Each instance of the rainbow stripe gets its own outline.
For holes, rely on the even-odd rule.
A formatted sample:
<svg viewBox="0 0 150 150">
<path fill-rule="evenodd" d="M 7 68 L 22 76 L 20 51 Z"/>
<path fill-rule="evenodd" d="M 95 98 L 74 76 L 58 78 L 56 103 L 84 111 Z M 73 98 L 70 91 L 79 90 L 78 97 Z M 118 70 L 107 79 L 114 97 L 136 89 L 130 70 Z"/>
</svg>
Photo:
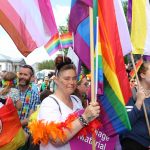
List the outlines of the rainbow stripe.
<svg viewBox="0 0 150 150">
<path fill-rule="evenodd" d="M 72 33 L 66 33 L 61 35 L 60 36 L 61 42 L 61 46 L 62 48 L 66 48 L 73 47 L 73 38 Z"/>
<path fill-rule="evenodd" d="M 103 62 L 104 74 L 105 78 L 104 79 L 104 95 L 100 96 L 100 102 L 102 106 L 103 111 L 101 112 L 104 113 L 104 114 L 102 118 L 104 125 L 105 130 L 108 135 L 112 135 L 123 131 L 131 128 L 130 125 L 127 113 L 125 107 L 125 105 L 129 99 L 131 95 L 131 93 L 127 76 L 125 68 L 122 50 L 121 41 L 120 39 L 118 26 L 117 24 L 119 20 L 117 22 L 116 12 L 116 10 L 118 14 L 121 10 L 122 12 L 122 7 L 116 7 L 117 4 L 117 6 L 121 6 L 121 2 L 118 0 L 100 0 L 102 1 L 98 1 L 98 14 L 100 21 L 100 25 L 99 23 L 100 29 L 101 45 Z M 115 37 L 114 35 L 115 32 Z"/>
<path fill-rule="evenodd" d="M 131 27 L 131 39 L 133 46 L 133 53 L 135 54 L 139 54 L 150 55 L 150 41 L 149 43 L 150 37 L 150 5 L 149 0 L 140 0 L 137 4 L 137 1 L 135 0 L 128 0 L 129 8 L 132 8 L 132 10 L 130 9 L 128 9 L 128 16 L 130 17 L 129 19 L 131 20 L 131 17 L 129 16 L 132 16 Z M 131 5 L 132 3 L 132 7 Z"/>
<path fill-rule="evenodd" d="M 19 51 L 25 56 L 26 56 L 30 53 L 36 48 L 41 46 L 47 42 L 50 37 L 58 32 L 57 29 L 53 14 L 51 5 L 49 0 L 32 1 L 34 0 L 28 1 L 8 0 L 3 0 L 5 1 L 0 1 L 0 23 L 12 39 L 14 42 Z"/>
<path fill-rule="evenodd" d="M 49 55 L 50 56 L 56 52 L 60 49 L 61 49 L 61 46 L 59 38 L 59 34 L 58 33 L 54 35 L 47 43 L 47 44 L 44 45 L 44 47 Z"/>
<path fill-rule="evenodd" d="M 3 130 L 0 130 L 0 150 L 8 150 L 13 149 L 13 150 L 17 149 L 23 145 L 25 144 L 25 137 L 24 132 L 22 128 L 22 126 L 20 122 L 16 108 L 14 106 L 13 102 L 11 98 L 8 98 L 6 103 L 0 110 L 0 115 L 1 129 Z"/>
<path fill-rule="evenodd" d="M 108 135 L 112 135 L 117 134 L 131 128 L 126 110 L 125 105 L 128 101 L 131 95 L 130 87 L 129 84 L 126 72 L 125 67 L 123 56 L 129 53 L 132 49 L 129 32 L 128 29 L 123 10 L 120 0 L 102 0 L 98 1 L 98 5 L 96 0 L 92 1 L 88 1 L 88 5 L 85 0 L 82 4 L 78 2 L 80 1 L 72 0 L 72 4 L 70 16 L 70 31 L 75 33 L 74 41 L 75 45 L 74 49 L 77 54 L 87 67 L 90 68 L 90 53 L 89 48 L 90 44 L 89 35 L 89 19 L 87 10 L 87 6 L 93 2 L 94 10 L 94 20 L 96 19 L 95 16 L 98 11 L 98 15 L 100 22 L 99 26 L 100 34 L 100 40 L 102 57 L 104 76 L 104 95 L 99 96 L 102 110 L 102 121 L 104 125 L 104 130 Z M 82 12 L 82 16 L 79 16 L 78 12 Z M 98 6 L 98 10 L 95 10 L 95 6 Z M 94 25 L 94 31 L 96 31 L 95 24 Z M 78 24 L 78 27 L 74 26 Z M 96 40 L 93 41 L 96 43 Z M 73 17 L 75 18 L 73 21 Z"/>
</svg>

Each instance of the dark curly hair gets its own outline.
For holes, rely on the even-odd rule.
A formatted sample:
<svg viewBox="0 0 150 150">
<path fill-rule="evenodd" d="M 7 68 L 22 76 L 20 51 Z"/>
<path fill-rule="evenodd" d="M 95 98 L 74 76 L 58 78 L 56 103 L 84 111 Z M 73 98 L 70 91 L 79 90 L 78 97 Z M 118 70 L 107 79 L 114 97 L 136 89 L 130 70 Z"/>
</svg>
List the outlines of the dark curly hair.
<svg viewBox="0 0 150 150">
<path fill-rule="evenodd" d="M 55 70 L 55 75 L 58 76 L 61 71 L 67 70 L 71 69 L 76 70 L 76 68 L 74 64 L 73 63 L 70 58 L 65 56 L 60 55 L 56 57 L 55 62 L 56 69 Z"/>
</svg>

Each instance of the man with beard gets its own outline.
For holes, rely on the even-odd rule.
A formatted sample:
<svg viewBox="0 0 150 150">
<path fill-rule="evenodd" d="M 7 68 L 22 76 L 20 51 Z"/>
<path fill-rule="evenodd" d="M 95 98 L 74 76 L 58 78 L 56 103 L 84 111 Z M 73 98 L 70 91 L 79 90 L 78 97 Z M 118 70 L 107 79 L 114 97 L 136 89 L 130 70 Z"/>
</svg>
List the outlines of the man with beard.
<svg viewBox="0 0 150 150">
<path fill-rule="evenodd" d="M 22 107 L 20 111 L 19 110 L 19 114 L 21 122 L 22 125 L 27 134 L 26 134 L 28 138 L 28 131 L 27 124 L 28 126 L 29 117 L 35 110 L 37 105 L 40 104 L 40 101 L 38 93 L 37 93 L 33 90 L 32 89 L 30 82 L 32 77 L 34 76 L 34 72 L 33 68 L 29 65 L 25 65 L 20 67 L 18 79 L 19 79 L 18 83 L 18 87 L 20 91 L 20 99 L 22 102 Z"/>
</svg>

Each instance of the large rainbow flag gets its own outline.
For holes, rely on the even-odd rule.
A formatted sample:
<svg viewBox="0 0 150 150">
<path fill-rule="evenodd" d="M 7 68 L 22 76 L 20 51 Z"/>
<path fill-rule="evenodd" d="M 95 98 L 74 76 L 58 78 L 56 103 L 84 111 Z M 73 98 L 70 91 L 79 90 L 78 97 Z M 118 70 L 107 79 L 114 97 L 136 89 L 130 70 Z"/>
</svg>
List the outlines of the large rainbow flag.
<svg viewBox="0 0 150 150">
<path fill-rule="evenodd" d="M 0 3 L 0 25 L 4 28 L 11 38 L 20 52 L 25 56 L 26 56 L 34 50 L 34 49 L 43 45 L 47 42 L 50 37 L 58 32 L 57 29 L 52 9 L 51 5 L 50 0 L 32 0 L 28 1 L 8 0 L 1 0 Z"/>
<path fill-rule="evenodd" d="M 92 0 L 72 0 L 71 3 L 71 9 L 69 19 L 69 31 L 74 33 L 74 49 L 76 53 L 80 58 L 82 62 L 86 65 L 87 68 L 90 68 L 90 49 L 89 45 L 90 41 L 89 24 L 89 6 L 93 7 L 93 3 L 94 4 Z M 117 24 L 119 31 L 119 35 L 121 43 L 122 51 L 123 51 L 123 55 L 125 55 L 131 52 L 132 48 L 131 40 L 130 39 L 130 35 L 128 29 L 127 23 L 125 17 L 124 12 L 123 10 L 117 11 L 118 8 L 119 10 L 119 6 L 117 5 L 115 5 L 116 13 Z M 93 25 L 95 25 L 94 30 L 96 30 L 96 24 Z M 86 54 L 87 55 L 82 55 L 82 54 Z M 96 11 L 94 11 L 95 13 L 96 15 Z M 96 43 L 96 39 L 94 42 Z"/>
<path fill-rule="evenodd" d="M 104 95 L 99 96 L 100 100 L 100 104 L 102 105 L 102 113 L 105 115 L 102 118 L 104 125 L 105 132 L 109 135 L 112 135 L 117 133 L 124 132 L 123 131 L 131 128 L 130 125 L 125 107 L 125 105 L 128 101 L 131 95 L 128 79 L 126 72 L 125 67 L 123 56 L 121 41 L 121 37 L 119 34 L 119 24 L 118 26 L 119 19 L 117 22 L 117 13 L 121 13 L 123 9 L 122 10 L 121 2 L 118 0 L 100 0 L 102 1 L 98 1 L 98 16 L 100 20 L 99 29 L 100 27 L 100 37 L 102 53 L 103 63 L 103 70 L 105 79 L 104 80 Z"/>
<path fill-rule="evenodd" d="M 137 2 L 136 0 L 129 0 L 128 3 L 129 8 L 128 11 L 128 18 L 131 23 L 131 39 L 133 46 L 133 53 L 135 54 L 139 54 L 150 55 L 150 21 L 150 4 L 149 0 L 141 0 Z"/>
<path fill-rule="evenodd" d="M 97 2 L 95 0 L 92 2 L 97 3 L 98 11 L 97 9 L 99 20 L 100 40 L 102 56 L 103 65 L 104 79 L 104 94 L 99 97 L 102 110 L 102 121 L 104 125 L 104 131 L 109 135 L 113 135 L 124 131 L 130 129 L 130 125 L 125 107 L 125 105 L 128 101 L 131 95 L 130 87 L 129 84 L 126 72 L 125 67 L 123 56 L 129 53 L 132 49 L 129 32 L 128 29 L 123 10 L 121 2 L 118 0 L 101 0 Z M 79 57 L 83 60 L 83 61 L 87 66 L 91 63 L 84 61 L 90 61 L 89 57 L 86 56 L 87 60 L 83 59 L 81 53 L 83 54 L 83 47 L 85 47 L 85 41 L 87 42 L 86 45 L 87 49 L 86 50 L 86 54 L 89 54 L 89 39 L 86 38 L 89 37 L 89 18 L 85 16 L 85 19 L 80 22 L 78 26 L 76 31 L 72 31 L 76 34 L 75 37 L 75 51 Z M 79 40 L 83 37 L 82 34 L 85 35 L 86 39 L 83 44 Z M 75 2 L 73 3 L 75 6 Z M 76 17 L 78 16 L 73 16 Z"/>
</svg>

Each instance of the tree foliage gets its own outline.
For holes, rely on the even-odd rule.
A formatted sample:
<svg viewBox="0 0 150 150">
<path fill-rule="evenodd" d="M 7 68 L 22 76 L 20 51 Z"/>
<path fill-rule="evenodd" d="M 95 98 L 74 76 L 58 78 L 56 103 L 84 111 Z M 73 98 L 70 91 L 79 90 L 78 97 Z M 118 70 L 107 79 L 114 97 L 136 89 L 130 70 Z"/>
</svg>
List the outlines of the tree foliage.
<svg viewBox="0 0 150 150">
<path fill-rule="evenodd" d="M 53 60 L 45 60 L 47 61 L 43 61 L 43 62 L 38 64 L 38 70 L 40 71 L 44 69 L 49 69 L 54 70 L 55 69 L 55 65 Z"/>
<path fill-rule="evenodd" d="M 128 5 L 128 1 L 122 1 L 122 2 L 124 13 L 127 19 L 127 11 Z"/>
</svg>

